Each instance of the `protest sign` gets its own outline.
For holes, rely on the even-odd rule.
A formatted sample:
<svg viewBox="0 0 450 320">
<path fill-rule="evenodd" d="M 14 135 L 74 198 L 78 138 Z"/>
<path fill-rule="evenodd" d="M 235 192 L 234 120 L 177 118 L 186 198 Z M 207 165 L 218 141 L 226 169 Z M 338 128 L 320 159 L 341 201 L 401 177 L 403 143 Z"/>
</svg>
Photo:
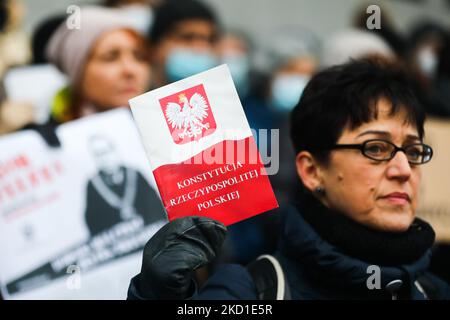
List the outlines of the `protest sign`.
<svg viewBox="0 0 450 320">
<path fill-rule="evenodd" d="M 3 297 L 7 299 L 125 299 L 130 279 L 140 271 L 143 247 L 148 240 L 166 221 L 165 213 L 158 195 L 154 190 L 155 186 L 147 160 L 129 110 L 122 109 L 88 117 L 62 125 L 55 131 L 61 143 L 61 148 L 50 148 L 35 131 L 26 131 L 10 135 L 0 139 L 0 247 L 0 281 Z"/>
<path fill-rule="evenodd" d="M 237 93 L 227 66 L 223 65 L 149 92 L 130 100 L 130 105 L 158 186 L 160 195 L 170 220 L 190 215 L 207 216 L 228 225 L 272 209 L 278 206 Z"/>
</svg>

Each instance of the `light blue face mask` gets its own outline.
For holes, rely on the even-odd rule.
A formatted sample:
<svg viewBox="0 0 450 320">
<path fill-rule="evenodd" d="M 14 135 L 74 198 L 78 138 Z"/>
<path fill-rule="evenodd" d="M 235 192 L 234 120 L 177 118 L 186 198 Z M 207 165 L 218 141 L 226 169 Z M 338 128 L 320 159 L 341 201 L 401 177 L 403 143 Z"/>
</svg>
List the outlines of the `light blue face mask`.
<svg viewBox="0 0 450 320">
<path fill-rule="evenodd" d="M 165 69 L 166 67 L 166 75 L 169 82 L 174 82 L 196 74 L 207 70 L 217 65 L 217 60 L 214 55 L 206 52 L 204 53 L 192 50 L 186 49 L 176 49 L 172 50 L 167 59 Z"/>
<path fill-rule="evenodd" d="M 296 106 L 299 101 L 304 89 L 306 86 L 310 78 L 306 76 L 298 75 L 286 75 L 278 75 L 272 83 L 271 90 L 271 102 L 273 107 L 277 110 L 283 112 L 289 112 Z"/>
<path fill-rule="evenodd" d="M 227 64 L 230 70 L 231 75 L 237 90 L 240 96 L 244 96 L 247 94 L 249 87 L 248 80 L 250 66 L 248 57 L 245 55 L 239 54 L 241 55 L 225 55 L 222 59 L 222 63 Z"/>
</svg>

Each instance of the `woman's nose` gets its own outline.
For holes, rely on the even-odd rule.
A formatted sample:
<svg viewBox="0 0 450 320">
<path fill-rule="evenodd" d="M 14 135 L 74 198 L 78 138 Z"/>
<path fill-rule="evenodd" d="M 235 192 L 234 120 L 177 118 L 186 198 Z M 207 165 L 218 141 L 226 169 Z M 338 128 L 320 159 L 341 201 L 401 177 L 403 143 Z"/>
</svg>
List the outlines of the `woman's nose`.
<svg viewBox="0 0 450 320">
<path fill-rule="evenodd" d="M 410 178 L 412 170 L 411 168 L 411 164 L 409 162 L 405 153 L 401 151 L 398 151 L 395 155 L 388 163 L 388 167 L 387 172 L 388 178 L 393 179 L 407 180 Z"/>
<path fill-rule="evenodd" d="M 124 56 L 121 60 L 121 65 L 122 71 L 126 76 L 131 77 L 136 76 L 139 72 L 140 68 L 142 68 L 142 64 L 139 63 L 135 57 L 131 56 Z"/>
</svg>

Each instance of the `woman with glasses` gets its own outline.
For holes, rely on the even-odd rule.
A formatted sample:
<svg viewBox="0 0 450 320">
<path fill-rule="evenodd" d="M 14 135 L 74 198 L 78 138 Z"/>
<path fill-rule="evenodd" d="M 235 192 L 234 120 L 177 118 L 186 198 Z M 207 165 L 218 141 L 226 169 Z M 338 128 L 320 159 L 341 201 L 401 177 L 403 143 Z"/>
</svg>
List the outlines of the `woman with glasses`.
<svg viewBox="0 0 450 320">
<path fill-rule="evenodd" d="M 226 265 L 220 268 L 202 288 L 197 288 L 190 275 L 192 269 L 211 260 L 217 253 L 225 234 L 224 228 L 220 224 L 205 218 L 187 218 L 173 221 L 160 230 L 146 245 L 141 273 L 133 279 L 129 292 L 129 298 L 183 298 L 244 299 L 273 298 L 312 299 L 450 299 L 450 286 L 427 271 L 435 235 L 431 225 L 416 217 L 420 193 L 421 167 L 432 159 L 433 149 L 424 143 L 424 113 L 409 85 L 407 77 L 397 66 L 374 60 L 360 60 L 327 69 L 314 76 L 306 87 L 301 99 L 291 115 L 291 137 L 297 155 L 295 160 L 298 175 L 302 185 L 301 190 L 291 206 L 283 208 L 279 248 L 275 254 L 249 266 Z M 275 280 L 270 280 L 272 274 L 276 274 Z"/>
</svg>

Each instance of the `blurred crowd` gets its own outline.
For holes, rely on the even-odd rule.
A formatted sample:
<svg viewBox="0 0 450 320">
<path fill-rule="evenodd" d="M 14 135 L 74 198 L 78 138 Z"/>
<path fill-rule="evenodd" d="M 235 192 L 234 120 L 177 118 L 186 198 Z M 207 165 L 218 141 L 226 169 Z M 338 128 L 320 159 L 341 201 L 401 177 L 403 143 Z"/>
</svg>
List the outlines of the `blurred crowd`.
<svg viewBox="0 0 450 320">
<path fill-rule="evenodd" d="M 450 30 L 432 21 L 418 21 L 407 34 L 397 31 L 392 17 L 382 9 L 381 29 L 368 30 L 366 23 L 368 17 L 365 8 L 356 8 L 352 27 L 345 30 L 337 30 L 325 38 L 317 36 L 306 26 L 290 25 L 274 30 L 267 43 L 257 44 L 245 30 L 238 30 L 223 24 L 217 12 L 199 0 L 99 0 L 98 5 L 81 7 L 81 20 L 65 12 L 48 17 L 37 26 L 29 38 L 23 30 L 25 8 L 19 0 L 0 0 L 0 136 L 26 129 L 36 130 L 51 142 L 52 132 L 58 125 L 97 113 L 128 105 L 128 100 L 143 93 L 225 63 L 229 67 L 251 129 L 279 129 L 279 146 L 280 158 L 279 173 L 269 177 L 280 205 L 289 201 L 297 191 L 298 178 L 295 171 L 294 152 L 289 141 L 287 123 L 289 113 L 298 102 L 309 79 L 319 70 L 357 58 L 380 56 L 403 65 L 410 70 L 410 80 L 421 103 L 429 116 L 450 119 Z M 232 261 L 245 264 L 275 247 L 277 216 L 273 214 L 264 214 L 231 226 L 221 261 Z M 19 67 L 39 67 L 55 66 L 64 78 L 60 87 L 52 91 L 44 106 L 46 117 L 38 116 L 37 102 L 27 98 L 27 93 L 23 92 L 23 99 L 12 99 L 8 92 L 8 75 Z M 448 272 L 450 256 L 449 249 L 443 246 L 435 250 L 440 252 L 435 268 L 441 277 L 450 280 Z M 38 83 L 44 90 L 46 83 Z"/>
</svg>

